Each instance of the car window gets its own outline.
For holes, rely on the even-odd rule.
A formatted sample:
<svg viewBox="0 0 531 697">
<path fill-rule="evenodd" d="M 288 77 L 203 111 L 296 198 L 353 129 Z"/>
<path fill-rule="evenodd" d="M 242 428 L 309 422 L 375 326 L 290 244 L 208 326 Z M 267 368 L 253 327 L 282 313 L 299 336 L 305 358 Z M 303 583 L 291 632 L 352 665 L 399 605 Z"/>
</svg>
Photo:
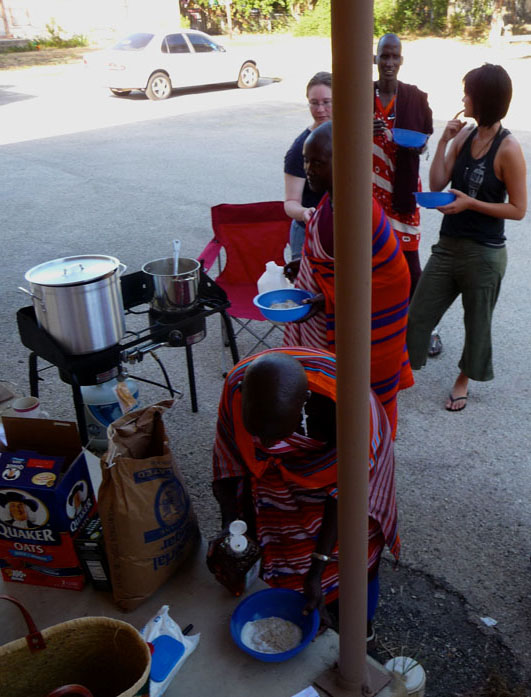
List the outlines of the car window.
<svg viewBox="0 0 531 697">
<path fill-rule="evenodd" d="M 128 36 L 117 43 L 113 48 L 120 50 L 139 50 L 145 48 L 151 40 L 155 34 L 147 33 L 136 33 Z"/>
<path fill-rule="evenodd" d="M 188 38 L 190 41 L 196 53 L 201 53 L 220 51 L 224 50 L 220 46 L 211 40 L 206 36 L 199 34 L 188 34 Z"/>
<path fill-rule="evenodd" d="M 189 53 L 190 51 L 189 47 L 183 35 L 181 34 L 172 34 L 165 37 L 162 43 L 162 49 L 161 49 L 163 53 Z"/>
</svg>

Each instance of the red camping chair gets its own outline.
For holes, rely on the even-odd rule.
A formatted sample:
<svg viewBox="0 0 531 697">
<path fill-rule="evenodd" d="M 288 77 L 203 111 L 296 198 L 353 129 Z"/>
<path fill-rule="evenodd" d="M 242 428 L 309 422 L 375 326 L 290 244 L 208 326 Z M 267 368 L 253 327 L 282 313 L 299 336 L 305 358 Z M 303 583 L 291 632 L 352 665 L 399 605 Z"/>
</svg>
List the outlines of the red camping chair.
<svg viewBox="0 0 531 697">
<path fill-rule="evenodd" d="M 253 353 L 257 347 L 271 348 L 266 339 L 278 326 L 264 318 L 253 303 L 253 299 L 257 294 L 257 280 L 265 270 L 266 262 L 273 260 L 280 265 L 284 265 L 284 250 L 289 241 L 289 234 L 291 219 L 285 214 L 283 201 L 270 201 L 244 204 L 220 204 L 211 208 L 212 225 L 214 233 L 214 237 L 200 254 L 199 259 L 203 261 L 205 271 L 209 270 L 217 259 L 219 276 L 214 281 L 226 291 L 231 305 L 226 311 L 239 326 L 235 335 L 245 330 L 255 338 L 256 342 L 246 355 Z M 268 328 L 264 333 L 260 333 L 250 322 L 265 322 Z M 221 251 L 224 250 L 225 262 L 222 267 Z"/>
</svg>

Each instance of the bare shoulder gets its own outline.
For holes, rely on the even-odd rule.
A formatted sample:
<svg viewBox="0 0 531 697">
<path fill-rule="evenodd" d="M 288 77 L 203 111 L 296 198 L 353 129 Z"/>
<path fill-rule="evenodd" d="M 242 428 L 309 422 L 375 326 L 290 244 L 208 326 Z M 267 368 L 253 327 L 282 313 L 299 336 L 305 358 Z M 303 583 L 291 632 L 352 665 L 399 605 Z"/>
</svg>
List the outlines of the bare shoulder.
<svg viewBox="0 0 531 697">
<path fill-rule="evenodd" d="M 502 141 L 500 145 L 499 152 L 502 153 L 513 153 L 518 154 L 522 153 L 522 149 L 520 143 L 513 134 L 509 133 Z"/>
<path fill-rule="evenodd" d="M 505 137 L 501 143 L 494 162 L 495 166 L 499 164 L 503 171 L 509 172 L 509 170 L 516 169 L 520 171 L 525 171 L 525 160 L 522 148 L 517 139 L 511 134 L 510 134 Z"/>
</svg>

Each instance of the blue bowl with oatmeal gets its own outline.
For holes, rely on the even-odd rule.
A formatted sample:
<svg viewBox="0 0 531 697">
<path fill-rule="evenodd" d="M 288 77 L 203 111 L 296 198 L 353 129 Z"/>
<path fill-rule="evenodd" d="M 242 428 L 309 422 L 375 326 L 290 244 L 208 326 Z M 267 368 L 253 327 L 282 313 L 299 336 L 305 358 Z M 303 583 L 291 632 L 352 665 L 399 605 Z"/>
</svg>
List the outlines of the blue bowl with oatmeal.
<svg viewBox="0 0 531 697">
<path fill-rule="evenodd" d="M 320 617 L 317 609 L 308 615 L 301 614 L 307 602 L 304 595 L 293 590 L 277 588 L 268 588 L 252 594 L 241 601 L 232 614 L 230 629 L 234 641 L 239 648 L 256 659 L 266 662 L 283 662 L 300 653 L 312 640 L 316 635 L 320 624 Z"/>
<path fill-rule="evenodd" d="M 253 302 L 265 318 L 275 322 L 290 322 L 302 319 L 310 311 L 311 305 L 307 304 L 301 304 L 303 300 L 313 297 L 313 294 L 306 290 L 293 288 L 282 289 L 269 291 L 262 293 L 254 297 Z"/>
</svg>

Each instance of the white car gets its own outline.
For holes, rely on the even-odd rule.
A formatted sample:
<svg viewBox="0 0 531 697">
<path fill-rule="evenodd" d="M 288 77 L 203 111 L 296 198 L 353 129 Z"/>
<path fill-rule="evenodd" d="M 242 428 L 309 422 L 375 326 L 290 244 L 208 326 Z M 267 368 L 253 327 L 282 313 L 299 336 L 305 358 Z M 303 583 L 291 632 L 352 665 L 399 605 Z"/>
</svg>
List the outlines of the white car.
<svg viewBox="0 0 531 697">
<path fill-rule="evenodd" d="M 260 75 L 255 60 L 241 57 L 228 51 L 211 37 L 200 31 L 178 29 L 174 32 L 146 32 L 130 34 L 110 49 L 84 54 L 83 60 L 88 69 L 107 87 L 116 95 L 127 95 L 133 90 L 142 90 L 150 100 L 160 100 L 168 98 L 174 88 L 178 88 L 236 81 L 239 88 L 254 88 L 258 83 Z"/>
</svg>

